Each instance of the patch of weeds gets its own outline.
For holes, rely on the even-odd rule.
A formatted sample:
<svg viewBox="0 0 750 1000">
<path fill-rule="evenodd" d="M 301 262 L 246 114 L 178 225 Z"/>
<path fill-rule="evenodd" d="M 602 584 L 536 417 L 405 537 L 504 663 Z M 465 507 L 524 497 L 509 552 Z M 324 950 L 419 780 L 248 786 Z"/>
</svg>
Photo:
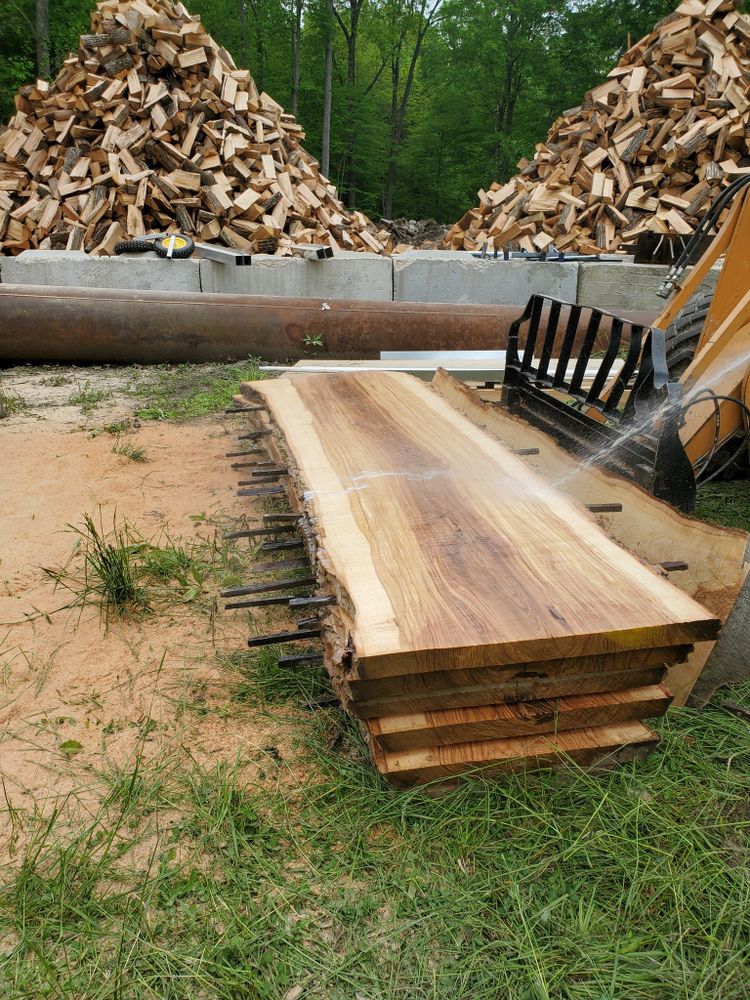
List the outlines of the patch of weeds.
<svg viewBox="0 0 750 1000">
<path fill-rule="evenodd" d="M 0 390 L 0 420 L 25 410 L 28 406 L 27 402 L 16 392 L 7 392 Z"/>
<path fill-rule="evenodd" d="M 192 602 L 201 594 L 212 567 L 205 554 L 205 545 L 196 546 L 191 550 L 176 544 L 165 533 L 158 538 L 160 545 L 148 541 L 130 524 L 113 522 L 112 532 L 107 533 L 86 513 L 83 527 L 68 526 L 79 538 L 70 559 L 64 566 L 56 569 L 45 568 L 43 572 L 75 596 L 67 607 L 81 607 L 92 603 L 99 604 L 106 613 L 113 612 L 119 615 L 154 609 L 155 598 L 174 602 L 176 595 L 179 602 Z M 171 585 L 174 581 L 179 585 L 179 594 Z M 81 554 L 83 558 L 82 569 L 77 559 Z"/>
<path fill-rule="evenodd" d="M 144 577 L 164 583 L 176 581 L 183 590 L 181 597 L 184 602 L 193 601 L 201 592 L 212 568 L 210 564 L 204 560 L 202 547 L 196 547 L 190 552 L 168 540 L 164 546 L 148 546 L 143 552 L 142 571 Z"/>
<path fill-rule="evenodd" d="M 696 512 L 697 516 L 728 527 L 736 527 L 750 532 L 750 480 L 706 484 L 698 488 Z"/>
<path fill-rule="evenodd" d="M 127 432 L 130 428 L 130 420 L 123 420 L 115 422 L 106 425 L 102 428 L 103 432 L 107 433 L 113 436 L 117 437 Z"/>
<path fill-rule="evenodd" d="M 189 420 L 228 408 L 242 381 L 256 381 L 268 376 L 259 369 L 259 361 L 252 359 L 245 363 L 221 365 L 187 364 L 176 366 L 156 366 L 143 373 L 130 387 L 129 392 L 142 402 L 136 416 L 150 420 Z"/>
<path fill-rule="evenodd" d="M 132 442 L 118 438 L 112 446 L 112 453 L 137 463 L 143 463 L 148 462 L 147 453 L 144 447 L 136 445 Z"/>
<path fill-rule="evenodd" d="M 195 560 L 187 553 L 183 547 L 170 544 L 166 547 L 150 547 L 146 550 L 143 561 L 143 570 L 145 574 L 157 579 L 165 581 L 176 579 L 183 584 L 187 584 L 187 575 L 195 569 Z"/>
<path fill-rule="evenodd" d="M 233 687 L 231 696 L 235 700 L 251 705 L 275 705 L 292 702 L 304 707 L 319 698 L 332 693 L 328 677 L 322 664 L 304 663 L 287 666 L 279 666 L 278 659 L 283 656 L 301 655 L 305 652 L 316 652 L 311 649 L 302 649 L 298 646 L 291 646 L 280 652 L 262 647 L 255 652 L 236 651 L 224 659 L 225 666 L 241 675 L 241 680 Z"/>
<path fill-rule="evenodd" d="M 98 603 L 106 610 L 120 615 L 146 606 L 145 594 L 138 581 L 137 557 L 142 543 L 127 523 L 120 526 L 113 524 L 112 532 L 106 536 L 101 525 L 97 527 L 90 515 L 84 514 L 84 528 L 68 526 L 78 537 L 77 547 L 83 554 L 83 575 L 77 575 L 69 571 L 70 562 L 59 570 L 45 569 L 45 573 L 76 596 L 72 606 L 83 606 L 89 603 Z"/>
<path fill-rule="evenodd" d="M 68 400 L 68 405 L 75 405 L 79 406 L 83 414 L 89 414 L 104 401 L 112 396 L 111 391 L 93 389 L 88 382 L 83 386 L 79 385 L 78 390 L 71 395 Z"/>
<path fill-rule="evenodd" d="M 73 378 L 69 375 L 65 374 L 61 372 L 57 372 L 41 379 L 39 384 L 49 387 L 61 387 L 73 384 Z"/>
<path fill-rule="evenodd" d="M 278 836 L 265 823 L 251 795 L 241 789 L 239 782 L 239 760 L 232 765 L 223 762 L 210 771 L 199 768 L 189 771 L 185 777 L 185 784 L 191 807 L 183 829 L 200 842 L 201 846 L 233 860 L 244 854 L 246 866 L 248 854 L 252 854 L 258 839 L 271 837 L 278 843 Z"/>
</svg>

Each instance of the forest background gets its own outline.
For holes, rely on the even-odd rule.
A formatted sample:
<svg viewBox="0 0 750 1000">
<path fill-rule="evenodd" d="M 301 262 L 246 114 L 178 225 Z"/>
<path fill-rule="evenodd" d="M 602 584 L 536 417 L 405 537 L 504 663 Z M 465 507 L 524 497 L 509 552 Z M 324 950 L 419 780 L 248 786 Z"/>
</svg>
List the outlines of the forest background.
<svg viewBox="0 0 750 1000">
<path fill-rule="evenodd" d="M 476 190 L 512 176 L 520 156 L 531 156 L 556 116 L 579 104 L 585 92 L 604 78 L 626 48 L 676 7 L 676 0 L 373 0 L 186 0 L 186 6 L 255 78 L 257 85 L 298 116 L 307 133 L 306 148 L 317 157 L 347 203 L 377 218 L 403 216 L 452 223 L 474 204 Z M 12 115 L 15 91 L 38 76 L 50 77 L 88 29 L 92 0 L 0 0 L 0 121 Z"/>
</svg>

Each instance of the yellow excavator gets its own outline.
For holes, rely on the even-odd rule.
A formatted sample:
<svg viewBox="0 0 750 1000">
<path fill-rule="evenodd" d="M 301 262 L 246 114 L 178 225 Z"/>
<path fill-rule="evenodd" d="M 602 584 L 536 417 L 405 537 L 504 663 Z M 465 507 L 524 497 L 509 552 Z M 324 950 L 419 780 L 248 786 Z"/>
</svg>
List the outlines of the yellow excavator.
<svg viewBox="0 0 750 1000">
<path fill-rule="evenodd" d="M 650 329 L 593 309 L 571 305 L 543 296 L 533 296 L 510 332 L 503 401 L 506 407 L 550 435 L 585 462 L 594 462 L 635 480 L 658 497 L 689 513 L 694 510 L 697 484 L 718 478 L 747 474 L 750 433 L 750 176 L 739 177 L 722 192 L 669 272 L 658 294 L 672 299 Z M 725 258 L 713 292 L 700 291 L 722 254 Z M 726 219 L 702 257 L 694 259 L 727 208 Z M 610 317 L 611 333 L 605 344 L 598 335 L 604 316 Z M 583 380 L 587 367 L 598 359 L 599 367 L 593 383 Z"/>
</svg>

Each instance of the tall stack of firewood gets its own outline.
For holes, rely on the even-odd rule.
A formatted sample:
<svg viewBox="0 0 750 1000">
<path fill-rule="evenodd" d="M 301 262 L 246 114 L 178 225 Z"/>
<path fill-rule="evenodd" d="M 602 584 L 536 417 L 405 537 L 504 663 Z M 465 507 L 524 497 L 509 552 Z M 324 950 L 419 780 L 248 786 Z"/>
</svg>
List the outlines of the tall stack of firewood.
<svg viewBox="0 0 750 1000">
<path fill-rule="evenodd" d="M 468 211 L 449 231 L 442 245 L 446 249 L 516 248 L 540 252 L 554 245 L 557 249 L 587 253 L 618 250 L 625 244 L 632 244 L 645 231 L 689 236 L 722 188 L 739 175 L 750 172 L 747 137 L 750 132 L 750 19 L 739 12 L 736 0 L 685 0 L 647 36 L 632 46 L 602 84 L 587 94 L 581 106 L 567 111 L 553 124 L 545 143 L 537 145 L 534 159 L 519 162 L 520 173 L 505 184 L 494 183 L 479 193 L 479 206 Z"/>
<path fill-rule="evenodd" d="M 384 253 L 390 248 L 388 232 L 379 233 L 362 213 L 345 211 L 333 187 L 301 144 L 305 134 L 297 121 L 266 93 L 259 93 L 249 71 L 237 69 L 230 55 L 179 2 L 169 0 L 103 0 L 92 15 L 92 33 L 81 36 L 79 52 L 68 57 L 53 84 L 40 80 L 17 94 L 15 114 L 0 138 L 0 252 L 13 255 L 30 248 L 83 249 L 93 254 L 110 254 L 119 240 L 155 232 L 180 230 L 208 243 L 216 241 L 245 252 L 270 245 L 283 255 L 295 244 L 324 243 L 334 248 Z"/>
</svg>

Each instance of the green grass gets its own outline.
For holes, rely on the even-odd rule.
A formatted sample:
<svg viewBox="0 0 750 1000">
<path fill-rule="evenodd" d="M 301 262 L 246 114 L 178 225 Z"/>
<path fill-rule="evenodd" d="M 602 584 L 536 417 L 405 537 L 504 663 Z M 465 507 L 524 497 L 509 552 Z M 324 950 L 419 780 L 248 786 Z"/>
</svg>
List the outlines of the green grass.
<svg viewBox="0 0 750 1000">
<path fill-rule="evenodd" d="M 62 372 L 52 372 L 54 373 L 40 379 L 40 384 L 49 387 L 61 387 L 69 385 L 73 383 L 73 378 L 69 375 Z"/>
<path fill-rule="evenodd" d="M 740 528 L 750 532 L 750 481 L 743 480 L 734 482 L 714 483 L 698 488 L 697 516 L 727 526 Z"/>
<path fill-rule="evenodd" d="M 90 383 L 86 382 L 82 387 L 79 383 L 77 391 L 70 395 L 68 401 L 69 405 L 79 406 L 83 414 L 87 415 L 95 409 L 103 402 L 112 396 L 111 391 L 105 390 L 98 390 L 91 388 Z"/>
<path fill-rule="evenodd" d="M 750 989 L 750 726 L 714 707 L 705 711 L 681 710 L 659 723 L 663 748 L 649 760 L 596 777 L 580 772 L 518 776 L 489 782 L 478 778 L 443 798 L 386 789 L 379 781 L 355 728 L 336 711 L 296 715 L 300 760 L 271 743 L 252 750 L 246 760 L 202 768 L 188 758 L 159 753 L 149 765 L 139 753 L 130 765 L 98 776 L 105 783 L 98 812 L 70 832 L 60 817 L 28 819 L 37 832 L 0 889 L 0 995 L 9 1000 L 44 997 L 96 1000 L 274 1000 L 289 997 L 448 1000 L 744 1000 Z M 750 685 L 732 695 L 749 705 Z"/>
<path fill-rule="evenodd" d="M 224 658 L 225 666 L 237 673 L 240 678 L 230 691 L 230 696 L 233 700 L 253 707 L 283 704 L 291 700 L 298 700 L 303 704 L 307 704 L 317 698 L 332 693 L 323 664 L 302 664 L 291 667 L 279 666 L 278 659 L 282 655 L 292 656 L 315 651 L 295 645 L 280 653 L 268 648 L 262 648 L 255 652 L 237 651 Z"/>
<path fill-rule="evenodd" d="M 221 580 L 231 565 L 225 547 L 217 543 L 197 543 L 189 548 L 179 545 L 163 532 L 157 545 L 150 541 L 127 522 L 118 523 L 114 518 L 111 530 L 105 531 L 103 524 L 97 525 L 89 514 L 83 514 L 83 527 L 68 526 L 78 538 L 72 554 L 64 566 L 43 570 L 59 586 L 70 592 L 74 597 L 68 607 L 98 604 L 106 614 L 122 615 L 154 609 L 154 600 L 169 604 L 192 602 L 202 593 L 205 581 L 211 573 Z"/>
<path fill-rule="evenodd" d="M 118 437 L 122 434 L 127 432 L 130 428 L 130 420 L 123 420 L 111 423 L 103 427 L 103 432 L 107 433 L 113 436 Z"/>
<path fill-rule="evenodd" d="M 145 596 L 138 582 L 135 556 L 138 546 L 129 527 L 114 525 L 110 539 L 106 538 L 101 527 L 97 527 L 90 515 L 84 515 L 84 528 L 75 529 L 82 543 L 83 555 L 83 587 L 81 594 L 85 600 L 96 599 L 106 608 L 120 614 L 145 604 Z"/>
<path fill-rule="evenodd" d="M 131 442 L 127 440 L 123 440 L 118 437 L 112 447 L 112 452 L 117 455 L 137 463 L 144 463 L 148 461 L 147 453 L 144 447 L 135 445 Z"/>
<path fill-rule="evenodd" d="M 259 368 L 260 361 L 251 360 L 241 364 L 207 365 L 154 366 L 136 373 L 130 389 L 131 394 L 139 400 L 138 416 L 143 419 L 156 420 L 189 420 L 223 410 L 231 404 L 233 395 L 237 393 L 241 382 L 257 380 L 266 376 Z"/>
<path fill-rule="evenodd" d="M 14 392 L 6 393 L 0 389 L 0 419 L 2 419 L 18 413 L 26 409 L 28 404 L 18 393 Z"/>
</svg>

